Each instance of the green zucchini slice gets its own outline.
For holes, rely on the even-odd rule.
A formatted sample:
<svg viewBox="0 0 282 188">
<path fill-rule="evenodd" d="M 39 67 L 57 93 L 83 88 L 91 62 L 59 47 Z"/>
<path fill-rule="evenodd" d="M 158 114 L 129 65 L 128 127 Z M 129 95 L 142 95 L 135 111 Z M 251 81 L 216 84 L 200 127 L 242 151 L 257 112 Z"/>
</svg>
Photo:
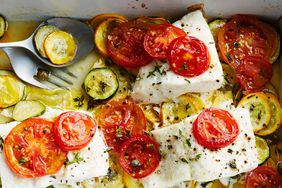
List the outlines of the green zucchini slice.
<svg viewBox="0 0 282 188">
<path fill-rule="evenodd" d="M 257 136 L 255 137 L 257 152 L 258 150 L 258 157 L 259 165 L 264 163 L 269 157 L 270 156 L 270 152 L 267 142 L 262 138 Z"/>
<path fill-rule="evenodd" d="M 54 26 L 50 25 L 45 25 L 41 27 L 36 31 L 36 33 L 34 37 L 34 42 L 37 50 L 42 57 L 47 58 L 47 56 L 45 52 L 44 45 L 45 40 L 49 34 L 53 33 L 53 32 L 58 30 L 59 29 Z"/>
<path fill-rule="evenodd" d="M 115 94 L 119 86 L 119 83 L 116 74 L 109 68 L 104 67 L 106 68 L 97 68 L 90 71 L 86 77 L 84 81 L 84 86 L 87 93 L 89 95 L 94 99 L 97 100 L 101 100 L 106 99 L 110 97 L 114 94 Z"/>
<path fill-rule="evenodd" d="M 42 115 L 45 111 L 46 107 L 41 103 L 37 101 L 21 101 L 16 104 L 14 109 L 13 112 L 13 118 L 17 121 L 23 121 L 29 118 L 38 116 Z"/>
<path fill-rule="evenodd" d="M 217 41 L 218 33 L 220 28 L 224 26 L 226 24 L 226 20 L 222 19 L 217 19 L 213 21 L 208 24 L 210 29 L 215 41 Z"/>
<path fill-rule="evenodd" d="M 271 117 L 271 108 L 268 102 L 268 99 L 266 95 L 262 92 L 256 92 L 258 93 L 253 93 L 249 94 L 242 98 L 238 105 L 239 108 L 245 108 L 249 110 L 250 112 L 250 116 L 253 129 L 253 130 L 255 133 L 260 130 L 261 130 L 267 126 L 270 121 Z"/>
<path fill-rule="evenodd" d="M 0 124 L 3 124 L 8 123 L 14 120 L 12 116 L 13 111 L 14 107 L 15 106 L 12 106 L 7 108 L 1 109 L 0 110 Z"/>
<path fill-rule="evenodd" d="M 4 16 L 0 15 L 0 38 L 3 37 L 8 28 L 8 24 Z"/>
</svg>

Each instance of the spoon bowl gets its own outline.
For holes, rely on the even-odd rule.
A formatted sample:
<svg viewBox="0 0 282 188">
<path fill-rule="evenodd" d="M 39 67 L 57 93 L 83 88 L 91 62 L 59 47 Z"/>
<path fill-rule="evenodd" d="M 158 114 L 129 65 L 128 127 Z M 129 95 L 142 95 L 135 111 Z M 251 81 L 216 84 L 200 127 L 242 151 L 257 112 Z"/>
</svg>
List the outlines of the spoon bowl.
<svg viewBox="0 0 282 188">
<path fill-rule="evenodd" d="M 52 67 L 65 67 L 70 65 L 76 62 L 87 55 L 89 53 L 93 50 L 94 46 L 94 33 L 91 27 L 77 20 L 72 19 L 68 18 L 51 18 L 41 23 L 37 28 L 32 34 L 30 37 L 22 41 L 5 43 L 0 43 L 0 48 L 7 47 L 18 47 L 25 48 L 32 52 L 41 62 L 37 62 L 39 63 L 43 62 L 45 64 Z M 41 56 L 35 47 L 34 41 L 34 37 L 38 29 L 45 25 L 51 25 L 56 27 L 61 30 L 65 31 L 73 36 L 76 42 L 76 48 L 77 46 L 75 57 L 70 61 L 64 64 L 55 64 L 48 60 L 48 59 L 41 57 Z"/>
</svg>

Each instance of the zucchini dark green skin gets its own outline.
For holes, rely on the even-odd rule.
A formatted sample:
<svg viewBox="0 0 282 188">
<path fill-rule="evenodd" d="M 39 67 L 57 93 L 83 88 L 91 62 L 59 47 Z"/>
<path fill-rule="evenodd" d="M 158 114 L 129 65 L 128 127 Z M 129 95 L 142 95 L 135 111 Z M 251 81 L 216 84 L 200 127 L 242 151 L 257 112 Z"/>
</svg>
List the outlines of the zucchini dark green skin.
<svg viewBox="0 0 282 188">
<path fill-rule="evenodd" d="M 119 84 L 117 76 L 111 69 L 106 67 L 101 67 L 103 68 L 96 68 L 90 71 L 86 77 L 84 81 L 84 86 L 87 94 L 91 96 L 94 100 L 102 100 L 107 99 L 114 95 L 117 91 L 119 87 Z"/>
<path fill-rule="evenodd" d="M 263 164 L 270 156 L 270 150 L 267 143 L 263 138 L 257 136 L 255 137 L 256 139 L 256 145 L 258 152 L 258 159 L 259 165 Z M 260 143 L 260 145 L 257 144 Z"/>
</svg>

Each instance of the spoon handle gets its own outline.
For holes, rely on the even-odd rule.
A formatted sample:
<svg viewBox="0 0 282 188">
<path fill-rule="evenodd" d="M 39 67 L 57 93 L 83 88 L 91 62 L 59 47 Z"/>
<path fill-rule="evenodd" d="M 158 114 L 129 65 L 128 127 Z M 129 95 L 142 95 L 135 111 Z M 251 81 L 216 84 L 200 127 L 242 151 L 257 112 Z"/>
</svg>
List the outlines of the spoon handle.
<svg viewBox="0 0 282 188">
<path fill-rule="evenodd" d="M 9 47 L 20 47 L 25 48 L 32 51 L 33 49 L 33 47 L 32 42 L 30 38 L 20 41 L 12 42 L 3 43 L 0 43 L 0 48 Z"/>
</svg>

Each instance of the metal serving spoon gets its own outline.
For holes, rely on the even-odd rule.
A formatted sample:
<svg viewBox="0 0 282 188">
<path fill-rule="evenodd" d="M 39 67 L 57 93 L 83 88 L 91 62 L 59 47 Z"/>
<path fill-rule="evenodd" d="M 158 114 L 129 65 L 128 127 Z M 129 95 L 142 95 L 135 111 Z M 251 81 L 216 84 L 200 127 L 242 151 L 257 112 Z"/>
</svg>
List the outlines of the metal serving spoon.
<svg viewBox="0 0 282 188">
<path fill-rule="evenodd" d="M 20 47 L 25 48 L 32 52 L 41 62 L 37 62 L 39 63 L 43 62 L 47 65 L 54 67 L 65 67 L 70 65 L 87 55 L 94 47 L 94 36 L 92 28 L 81 22 L 77 20 L 66 18 L 51 18 L 41 23 L 33 33 L 30 37 L 22 41 L 13 42 L 5 43 L 0 43 L 0 48 L 9 47 Z M 40 55 L 36 49 L 34 43 L 34 34 L 35 36 L 37 30 L 44 25 L 51 25 L 56 27 L 71 34 L 75 39 L 76 40 L 77 50 L 75 56 L 73 60 L 67 63 L 58 65 L 54 64 L 47 59 L 44 58 L 40 56 Z"/>
</svg>

